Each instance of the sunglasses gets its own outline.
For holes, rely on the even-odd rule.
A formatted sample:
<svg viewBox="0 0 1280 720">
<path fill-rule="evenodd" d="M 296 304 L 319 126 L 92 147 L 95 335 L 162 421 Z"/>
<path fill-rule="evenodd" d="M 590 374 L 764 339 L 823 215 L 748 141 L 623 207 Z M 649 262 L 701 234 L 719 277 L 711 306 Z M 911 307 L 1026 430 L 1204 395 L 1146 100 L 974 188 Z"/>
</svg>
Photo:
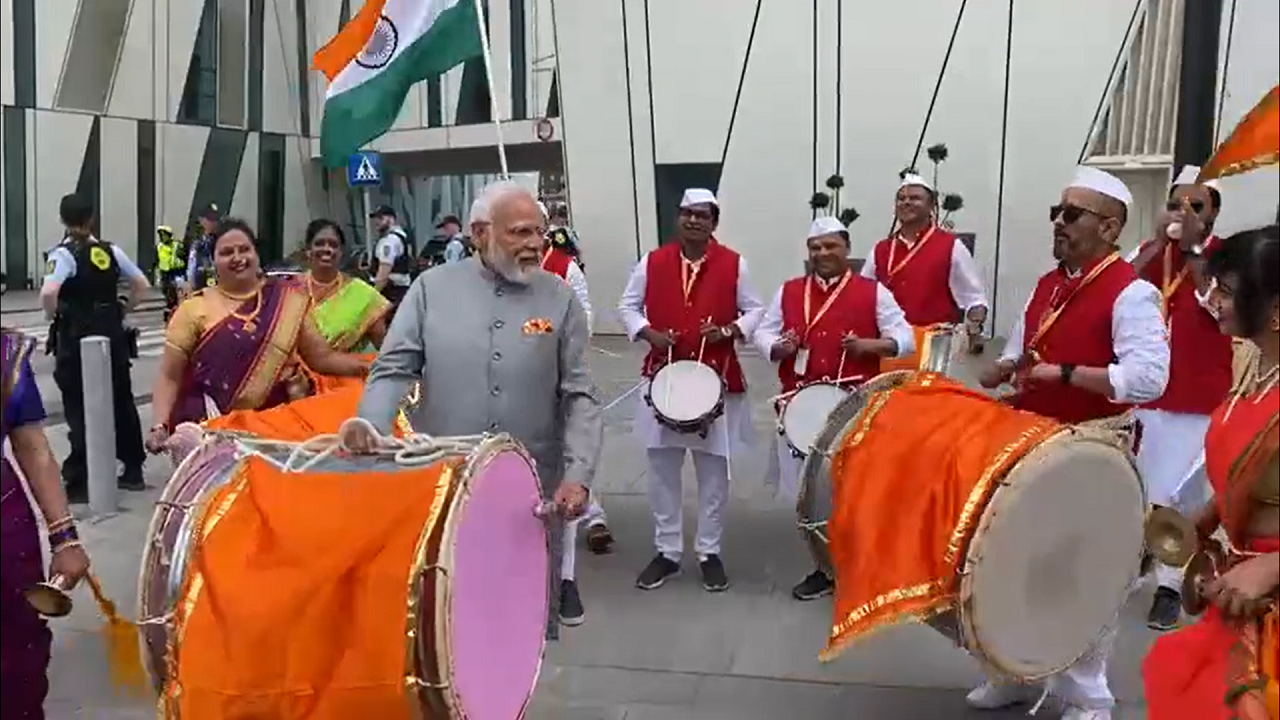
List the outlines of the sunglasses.
<svg viewBox="0 0 1280 720">
<path fill-rule="evenodd" d="M 1080 219 L 1083 215 L 1088 214 L 1093 215 L 1101 219 L 1106 219 L 1106 216 L 1089 209 L 1077 206 L 1064 204 L 1050 206 L 1049 215 L 1050 222 L 1056 222 L 1060 216 L 1064 224 L 1069 225 L 1074 223 Z"/>
<path fill-rule="evenodd" d="M 1181 202 L 1176 200 L 1171 199 L 1166 204 L 1166 209 L 1171 212 L 1178 212 L 1182 210 L 1183 206 Z M 1200 201 L 1189 201 L 1188 205 L 1194 213 L 1199 214 L 1204 210 L 1205 204 Z"/>
</svg>

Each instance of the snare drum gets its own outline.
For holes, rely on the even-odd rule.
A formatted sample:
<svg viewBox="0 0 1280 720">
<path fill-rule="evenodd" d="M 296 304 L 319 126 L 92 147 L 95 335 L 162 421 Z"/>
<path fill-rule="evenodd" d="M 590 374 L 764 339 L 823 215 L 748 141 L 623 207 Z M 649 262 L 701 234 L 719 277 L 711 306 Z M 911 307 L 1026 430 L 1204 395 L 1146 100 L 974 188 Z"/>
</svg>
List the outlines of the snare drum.
<svg viewBox="0 0 1280 720">
<path fill-rule="evenodd" d="M 803 458 L 808 455 L 826 424 L 828 416 L 850 395 L 849 391 L 835 384 L 827 383 L 814 383 L 800 388 L 787 399 L 780 410 L 778 421 L 778 432 L 784 438 L 796 458 Z"/>
<path fill-rule="evenodd" d="M 157 506 L 143 558 L 139 595 L 144 657 L 167 717 L 352 717 L 505 720 L 522 717 L 536 684 L 545 643 L 550 590 L 547 525 L 533 513 L 541 501 L 541 486 L 526 451 L 506 436 L 485 439 L 466 453 L 451 451 L 423 466 L 406 466 L 386 457 L 327 457 L 305 470 L 286 471 L 296 444 L 249 443 L 212 434 L 182 463 Z"/>
<path fill-rule="evenodd" d="M 1062 425 L 1049 419 L 1013 409 L 940 376 L 922 373 L 896 388 L 871 397 L 844 438 L 833 462 L 834 509 L 827 530 L 836 582 L 836 613 L 827 660 L 871 630 L 904 619 L 926 619 L 958 642 L 993 673 L 1022 681 L 1038 680 L 1071 666 L 1115 620 L 1140 569 L 1146 496 L 1130 454 L 1111 432 Z"/>
<path fill-rule="evenodd" d="M 670 362 L 655 373 L 646 391 L 645 401 L 653 410 L 658 422 L 665 427 L 682 434 L 698 434 L 705 437 L 713 423 L 725 413 L 725 387 L 722 379 L 716 371 L 708 365 L 692 360 Z"/>
<path fill-rule="evenodd" d="M 832 514 L 831 460 L 851 426 L 872 394 L 901 384 L 914 375 L 912 371 L 894 371 L 876 376 L 845 396 L 828 414 L 823 427 L 809 446 L 813 449 L 805 458 L 801 471 L 800 493 L 797 502 L 798 525 L 817 567 L 831 576 L 832 570 L 825 527 Z"/>
</svg>

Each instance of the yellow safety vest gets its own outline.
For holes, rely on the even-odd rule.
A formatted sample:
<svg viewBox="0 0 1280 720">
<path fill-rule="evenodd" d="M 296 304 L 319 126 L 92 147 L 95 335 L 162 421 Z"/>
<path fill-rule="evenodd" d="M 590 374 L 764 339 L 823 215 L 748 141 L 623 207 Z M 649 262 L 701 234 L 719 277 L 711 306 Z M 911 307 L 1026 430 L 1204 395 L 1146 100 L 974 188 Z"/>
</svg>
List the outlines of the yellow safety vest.
<svg viewBox="0 0 1280 720">
<path fill-rule="evenodd" d="M 185 259 L 178 250 L 177 243 L 173 241 L 157 241 L 156 245 L 157 249 L 157 269 L 162 273 L 166 273 L 183 269 L 185 266 Z"/>
</svg>

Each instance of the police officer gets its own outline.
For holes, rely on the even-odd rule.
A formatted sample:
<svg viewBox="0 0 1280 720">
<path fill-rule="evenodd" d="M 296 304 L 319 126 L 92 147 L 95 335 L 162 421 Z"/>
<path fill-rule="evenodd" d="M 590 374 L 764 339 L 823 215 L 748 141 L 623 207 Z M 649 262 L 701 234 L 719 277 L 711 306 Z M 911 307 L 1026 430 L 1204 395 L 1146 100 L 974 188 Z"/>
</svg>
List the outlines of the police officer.
<svg viewBox="0 0 1280 720">
<path fill-rule="evenodd" d="M 118 479 L 119 488 L 144 491 L 143 463 L 145 458 L 140 423 L 132 389 L 124 314 L 149 287 L 145 274 L 117 247 L 93 236 L 94 207 L 86 198 L 74 194 L 63 197 L 60 207 L 61 220 L 67 229 L 66 239 L 51 251 L 40 295 L 46 312 L 54 316 L 55 380 L 62 395 L 72 449 L 61 470 L 70 503 L 88 502 L 85 438 L 85 413 L 79 340 L 96 334 L 110 339 L 117 457 L 124 465 L 124 472 Z M 122 278 L 129 281 L 129 297 L 122 302 L 120 287 Z"/>
<path fill-rule="evenodd" d="M 548 228 L 547 235 L 552 245 L 567 253 L 578 265 L 580 269 L 585 269 L 581 256 L 577 234 L 569 225 L 569 214 L 567 205 L 558 204 L 548 214 Z"/>
<path fill-rule="evenodd" d="M 399 226 L 395 210 L 389 206 L 383 205 L 376 208 L 370 215 L 380 236 L 375 247 L 374 255 L 376 263 L 373 284 L 392 304 L 392 313 L 406 293 L 410 284 L 410 268 L 411 256 L 407 241 L 407 235 L 403 228 Z"/>
<path fill-rule="evenodd" d="M 216 284 L 216 276 L 213 266 L 213 231 L 222 217 L 216 205 L 211 204 L 197 216 L 201 234 L 192 242 L 188 253 L 186 275 L 187 285 L 191 293 Z"/>
<path fill-rule="evenodd" d="M 175 237 L 171 228 L 162 225 L 157 228 L 156 249 L 156 281 L 160 286 L 164 295 L 166 306 L 164 317 L 166 323 L 180 300 L 180 290 L 186 286 L 186 259 L 181 242 Z"/>
</svg>

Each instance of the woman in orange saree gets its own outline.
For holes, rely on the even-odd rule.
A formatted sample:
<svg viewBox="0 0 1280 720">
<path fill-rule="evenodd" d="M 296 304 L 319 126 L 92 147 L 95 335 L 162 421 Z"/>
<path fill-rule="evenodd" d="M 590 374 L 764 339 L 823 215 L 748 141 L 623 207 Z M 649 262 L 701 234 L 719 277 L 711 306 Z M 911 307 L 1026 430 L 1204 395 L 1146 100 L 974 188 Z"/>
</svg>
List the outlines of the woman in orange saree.
<svg viewBox="0 0 1280 720">
<path fill-rule="evenodd" d="M 1278 414 L 1277 365 L 1280 361 L 1280 228 L 1273 225 L 1229 238 L 1209 262 L 1208 272 L 1213 283 L 1208 303 L 1225 333 L 1252 340 L 1262 352 L 1258 371 L 1239 386 L 1213 416 L 1205 438 L 1205 467 L 1215 492 L 1215 499 L 1196 520 L 1202 545 L 1214 543 L 1209 537 L 1221 527 L 1228 540 L 1226 571 L 1203 587 L 1203 596 L 1212 604 L 1198 623 L 1158 639 L 1142 666 L 1150 720 L 1277 720 L 1277 588 L 1280 583 L 1280 495 L 1278 488 Z"/>
<path fill-rule="evenodd" d="M 213 249 L 217 284 L 184 301 L 176 310 L 166 332 L 166 344 L 153 394 L 153 424 L 146 443 L 154 453 L 162 450 L 172 428 L 182 422 L 199 422 L 231 411 L 267 409 L 291 400 L 290 384 L 297 381 L 297 358 L 321 374 L 359 378 L 367 371 L 369 359 L 335 351 L 317 329 L 310 315 L 311 300 L 305 289 L 292 282 L 261 278 L 255 237 L 251 228 L 241 220 L 225 219 L 214 232 Z"/>
</svg>

